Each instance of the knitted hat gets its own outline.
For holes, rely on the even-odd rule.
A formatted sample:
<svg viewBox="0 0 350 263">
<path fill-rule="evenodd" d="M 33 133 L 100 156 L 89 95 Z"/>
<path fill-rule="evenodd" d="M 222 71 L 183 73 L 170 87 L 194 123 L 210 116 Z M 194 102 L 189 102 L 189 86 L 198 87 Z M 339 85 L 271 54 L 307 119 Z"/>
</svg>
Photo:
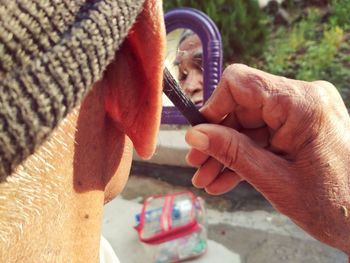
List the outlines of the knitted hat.
<svg viewBox="0 0 350 263">
<path fill-rule="evenodd" d="M 11 173 L 15 167 L 31 154 L 42 143 L 58 124 L 73 108 L 79 104 L 93 83 L 100 79 L 104 70 L 113 58 L 117 49 L 124 39 L 142 8 L 143 0 L 51 0 L 47 1 L 37 0 L 4 0 L 0 5 L 0 140 L 0 180 Z"/>
</svg>

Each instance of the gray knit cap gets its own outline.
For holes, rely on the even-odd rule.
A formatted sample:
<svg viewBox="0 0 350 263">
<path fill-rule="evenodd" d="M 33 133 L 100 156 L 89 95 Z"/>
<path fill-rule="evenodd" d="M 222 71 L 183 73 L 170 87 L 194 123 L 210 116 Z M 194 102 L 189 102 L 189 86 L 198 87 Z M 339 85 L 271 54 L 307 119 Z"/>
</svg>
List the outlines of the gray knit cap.
<svg viewBox="0 0 350 263">
<path fill-rule="evenodd" d="M 0 173 L 0 180 L 11 173 L 13 169 L 39 146 L 58 124 L 74 107 L 78 105 L 93 83 L 100 79 L 104 70 L 114 57 L 116 51 L 124 39 L 142 8 L 143 0 L 0 0 Z"/>
</svg>

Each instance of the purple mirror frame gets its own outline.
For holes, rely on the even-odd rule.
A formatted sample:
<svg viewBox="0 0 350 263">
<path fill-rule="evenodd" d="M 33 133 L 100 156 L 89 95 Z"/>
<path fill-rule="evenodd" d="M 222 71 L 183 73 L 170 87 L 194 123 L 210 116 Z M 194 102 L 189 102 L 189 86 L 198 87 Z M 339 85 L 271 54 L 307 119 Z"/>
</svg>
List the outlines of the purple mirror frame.
<svg viewBox="0 0 350 263">
<path fill-rule="evenodd" d="M 203 77 L 203 96 L 204 102 L 208 99 L 218 84 L 221 76 L 223 59 L 222 54 L 222 45 L 221 36 L 217 27 L 215 24 L 207 15 L 200 11 L 192 8 L 179 8 L 168 11 L 165 15 L 165 25 L 167 34 L 175 29 L 184 28 L 190 29 L 198 35 L 203 45 L 203 66 L 204 70 Z M 189 124 L 183 116 L 175 107 L 164 106 L 163 108 L 161 122 L 163 124 Z"/>
</svg>

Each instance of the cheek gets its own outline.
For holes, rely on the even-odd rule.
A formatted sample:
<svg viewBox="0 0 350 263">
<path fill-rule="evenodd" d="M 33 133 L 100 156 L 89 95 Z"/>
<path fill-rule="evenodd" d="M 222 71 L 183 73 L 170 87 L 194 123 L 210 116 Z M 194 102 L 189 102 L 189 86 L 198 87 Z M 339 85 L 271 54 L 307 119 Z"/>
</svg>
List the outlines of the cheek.
<svg viewBox="0 0 350 263">
<path fill-rule="evenodd" d="M 120 148 L 120 157 L 119 164 L 112 176 L 107 183 L 105 189 L 105 203 L 107 203 L 113 199 L 122 192 L 127 182 L 130 171 L 132 159 L 133 150 L 133 146 L 131 141 L 127 136 L 123 135 L 125 139 L 124 140 L 124 144 Z"/>
<path fill-rule="evenodd" d="M 203 88 L 203 75 L 202 71 L 197 70 L 196 80 L 199 84 L 200 85 L 202 86 L 202 90 Z"/>
</svg>

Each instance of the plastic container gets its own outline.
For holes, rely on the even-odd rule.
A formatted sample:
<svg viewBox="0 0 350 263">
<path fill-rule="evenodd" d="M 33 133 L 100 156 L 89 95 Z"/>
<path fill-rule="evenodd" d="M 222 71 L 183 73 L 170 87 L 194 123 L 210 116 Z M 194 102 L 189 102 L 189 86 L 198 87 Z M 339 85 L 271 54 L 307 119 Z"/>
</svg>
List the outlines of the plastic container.
<svg viewBox="0 0 350 263">
<path fill-rule="evenodd" d="M 195 196 L 190 192 L 183 192 L 165 195 L 151 196 L 145 200 L 141 213 L 135 216 L 137 225 L 135 228 L 138 232 L 140 241 L 144 243 L 147 253 L 151 254 L 154 262 L 158 263 L 177 262 L 197 257 L 205 253 L 207 248 L 207 241 L 206 218 L 204 201 L 200 198 Z"/>
</svg>

